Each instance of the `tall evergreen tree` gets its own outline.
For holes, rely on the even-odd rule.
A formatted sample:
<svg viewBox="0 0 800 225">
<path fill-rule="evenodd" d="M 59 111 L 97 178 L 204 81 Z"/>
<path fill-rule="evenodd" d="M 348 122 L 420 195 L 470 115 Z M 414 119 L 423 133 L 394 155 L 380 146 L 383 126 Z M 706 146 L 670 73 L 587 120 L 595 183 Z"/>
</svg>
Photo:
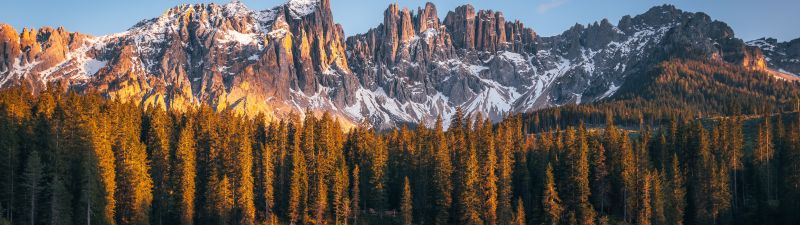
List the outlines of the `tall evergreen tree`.
<svg viewBox="0 0 800 225">
<path fill-rule="evenodd" d="M 180 224 L 187 225 L 194 224 L 195 205 L 196 193 L 196 179 L 197 173 L 195 144 L 192 122 L 188 122 L 180 131 L 175 154 L 175 174 L 173 177 L 178 194 L 176 201 Z"/>
<path fill-rule="evenodd" d="M 611 190 L 609 179 L 609 172 L 606 160 L 606 152 L 604 146 L 597 141 L 591 141 L 590 148 L 592 149 L 591 160 L 591 191 L 592 203 L 600 211 L 600 215 L 606 212 L 606 207 L 610 204 L 609 197 L 609 193 Z"/>
<path fill-rule="evenodd" d="M 505 124 L 500 124 L 495 136 L 496 140 L 495 145 L 498 158 L 497 179 L 498 177 L 498 198 L 497 215 L 499 224 L 507 224 L 512 223 L 513 217 L 513 208 L 511 203 L 513 196 L 512 186 L 513 178 L 512 179 L 514 161 L 513 154 L 513 143 L 511 139 L 510 130 Z"/>
<path fill-rule="evenodd" d="M 112 113 L 121 115 L 113 120 L 113 125 L 118 132 L 114 134 L 114 143 L 111 147 L 114 149 L 117 167 L 117 190 L 115 193 L 115 199 L 118 204 L 116 218 L 117 222 L 121 224 L 147 224 L 150 220 L 150 209 L 153 198 L 152 192 L 153 182 L 148 170 L 149 162 L 147 158 L 146 147 L 139 139 L 140 129 L 138 126 L 141 122 L 141 117 L 132 109 L 136 109 L 133 105 L 120 104 L 112 106 Z"/>
<path fill-rule="evenodd" d="M 261 151 L 261 162 L 262 167 L 261 170 L 261 175 L 263 180 L 263 184 L 264 213 L 265 219 L 268 224 L 273 223 L 276 216 L 272 215 L 273 211 L 272 209 L 275 205 L 275 198 L 274 185 L 275 175 L 273 149 L 268 145 L 263 145 Z"/>
<path fill-rule="evenodd" d="M 766 118 L 764 122 L 758 127 L 758 134 L 756 142 L 756 146 L 753 152 L 753 158 L 756 169 L 757 177 L 759 181 L 760 193 L 760 199 L 766 201 L 770 201 L 774 199 L 775 190 L 773 190 L 774 186 L 773 184 L 774 180 L 773 178 L 774 174 L 773 168 L 774 164 L 773 159 L 775 155 L 774 152 L 774 148 L 772 136 L 772 129 L 770 125 L 770 119 Z"/>
<path fill-rule="evenodd" d="M 413 204 L 412 199 L 411 188 L 408 177 L 404 177 L 404 186 L 403 190 L 401 207 L 402 225 L 411 225 L 413 220 Z"/>
<path fill-rule="evenodd" d="M 435 191 L 434 197 L 435 201 L 435 224 L 448 224 L 449 222 L 450 215 L 449 211 L 452 203 L 452 196 L 451 194 L 453 189 L 451 179 L 453 167 L 446 139 L 443 131 L 441 118 L 438 118 L 436 122 L 434 133 L 430 140 L 432 143 L 431 145 L 434 150 L 434 175 L 433 180 Z"/>
<path fill-rule="evenodd" d="M 72 197 L 65 185 L 65 183 L 61 177 L 57 175 L 52 175 L 49 189 L 50 193 L 49 212 L 49 220 L 51 225 L 65 225 L 72 224 Z"/>
<path fill-rule="evenodd" d="M 651 222 L 653 212 L 651 202 L 652 174 L 648 173 L 642 176 L 641 185 L 638 190 L 637 196 L 640 201 L 639 204 L 637 219 L 637 224 L 644 225 L 650 225 L 652 221 Z"/>
<path fill-rule="evenodd" d="M 669 196 L 669 203 L 667 213 L 667 223 L 672 224 L 679 225 L 683 224 L 686 204 L 686 198 L 685 200 L 686 192 L 685 181 L 680 165 L 677 154 L 673 154 L 671 162 L 668 168 L 669 183 L 668 184 L 670 189 L 668 194 Z"/>
<path fill-rule="evenodd" d="M 359 214 L 361 209 L 360 206 L 360 170 L 357 164 L 352 171 L 351 177 L 352 181 L 351 200 L 352 203 L 350 204 L 352 209 L 350 211 L 352 212 L 353 224 L 358 224 Z"/>
<path fill-rule="evenodd" d="M 553 172 L 552 166 L 548 164 L 546 169 L 545 176 L 545 184 L 543 189 L 543 193 L 542 206 L 544 213 L 544 218 L 545 224 L 556 225 L 560 223 L 562 215 L 564 209 L 562 205 L 561 200 L 556 189 Z"/>
<path fill-rule="evenodd" d="M 30 224 L 32 225 L 36 224 L 38 207 L 39 198 L 41 198 L 40 193 L 43 188 L 42 186 L 43 172 L 44 169 L 38 151 L 34 150 L 28 155 L 22 177 L 24 181 L 22 185 L 25 189 L 27 203 L 25 204 L 27 210 L 25 211 L 29 217 L 27 218 Z"/>
<path fill-rule="evenodd" d="M 477 158 L 475 148 L 471 146 L 468 148 L 467 159 L 464 172 L 465 176 L 462 180 L 462 186 L 463 188 L 459 197 L 461 203 L 460 210 L 460 220 L 462 224 L 483 224 L 480 214 L 480 204 L 481 200 L 479 194 L 479 171 Z"/>
<path fill-rule="evenodd" d="M 255 218 L 254 198 L 253 157 L 252 144 L 250 132 L 251 132 L 248 126 L 240 126 L 243 127 L 236 135 L 236 144 L 234 152 L 235 167 L 233 175 L 233 185 L 235 190 L 234 195 L 234 200 L 236 205 L 237 223 L 240 224 L 255 224 Z"/>
<path fill-rule="evenodd" d="M 169 200 L 172 198 L 169 195 L 171 186 L 169 185 L 171 168 L 172 164 L 169 140 L 170 136 L 168 126 L 169 122 L 166 114 L 161 108 L 156 106 L 148 111 L 145 126 L 145 132 L 143 136 L 151 164 L 152 169 L 150 171 L 154 186 L 153 191 L 153 224 L 163 224 L 167 218 L 166 213 L 171 210 Z"/>
<path fill-rule="evenodd" d="M 523 202 L 521 198 L 518 198 L 516 206 L 516 209 L 514 223 L 516 225 L 524 225 L 527 223 L 526 220 L 525 210 Z"/>
<path fill-rule="evenodd" d="M 482 218 L 485 223 L 489 225 L 493 225 L 497 224 L 497 201 L 498 189 L 497 184 L 498 180 L 496 175 L 497 169 L 497 156 L 491 129 L 491 121 L 487 119 L 482 127 L 478 131 L 480 137 L 478 138 L 481 142 L 480 148 L 484 149 L 484 154 L 481 158 L 483 159 L 483 166 L 481 174 L 481 182 L 482 192 L 484 195 L 482 200 L 483 206 L 481 210 L 483 214 Z"/>
<path fill-rule="evenodd" d="M 305 210 L 303 204 L 305 201 L 305 188 L 308 184 L 306 178 L 306 167 L 304 153 L 300 150 L 299 146 L 294 146 L 291 156 L 291 179 L 289 185 L 290 189 L 289 196 L 288 210 L 289 214 L 288 216 L 291 224 L 300 223 L 300 221 L 305 215 Z"/>
</svg>

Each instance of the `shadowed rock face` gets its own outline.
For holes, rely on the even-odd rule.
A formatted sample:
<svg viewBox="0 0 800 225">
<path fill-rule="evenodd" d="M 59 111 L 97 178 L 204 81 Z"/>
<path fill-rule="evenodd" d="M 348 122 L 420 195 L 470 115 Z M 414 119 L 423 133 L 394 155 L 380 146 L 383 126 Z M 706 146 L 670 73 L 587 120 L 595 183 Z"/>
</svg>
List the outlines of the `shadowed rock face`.
<svg viewBox="0 0 800 225">
<path fill-rule="evenodd" d="M 469 5 L 459 7 L 440 20 L 435 6 L 430 3 L 416 10 L 402 9 L 393 4 L 385 10 L 383 23 L 363 34 L 344 38 L 342 27 L 334 23 L 328 0 L 293 0 L 269 10 L 255 11 L 236 1 L 224 5 L 210 4 L 184 5 L 170 9 L 158 18 L 142 21 L 126 32 L 98 37 L 66 32 L 63 28 L 22 29 L 22 33 L 7 25 L 0 25 L 0 87 L 26 85 L 37 91 L 54 82 L 73 90 L 99 92 L 111 98 L 148 105 L 153 104 L 175 109 L 185 109 L 205 104 L 219 110 L 231 109 L 250 115 L 265 113 L 268 118 L 284 118 L 288 113 L 306 110 L 329 111 L 346 123 L 357 123 L 365 120 L 378 127 L 390 127 L 402 123 L 420 123 L 431 125 L 438 115 L 448 120 L 458 106 L 468 113 L 481 113 L 493 119 L 500 119 L 507 112 L 522 112 L 565 104 L 593 102 L 611 97 L 630 76 L 637 76 L 662 59 L 676 57 L 716 59 L 757 69 L 781 69 L 795 74 L 799 72 L 797 40 L 781 44 L 767 39 L 745 45 L 725 23 L 711 20 L 706 14 L 682 12 L 671 6 L 658 6 L 636 17 L 626 16 L 615 26 L 606 20 L 586 25 L 576 25 L 562 34 L 551 37 L 541 37 L 518 21 L 507 21 L 501 12 L 478 10 Z"/>
<path fill-rule="evenodd" d="M 747 42 L 748 45 L 760 49 L 765 57 L 765 63 L 768 68 L 772 68 L 796 77 L 800 75 L 800 38 L 785 42 L 779 42 L 775 39 L 771 38 L 761 38 L 759 39 Z"/>
</svg>

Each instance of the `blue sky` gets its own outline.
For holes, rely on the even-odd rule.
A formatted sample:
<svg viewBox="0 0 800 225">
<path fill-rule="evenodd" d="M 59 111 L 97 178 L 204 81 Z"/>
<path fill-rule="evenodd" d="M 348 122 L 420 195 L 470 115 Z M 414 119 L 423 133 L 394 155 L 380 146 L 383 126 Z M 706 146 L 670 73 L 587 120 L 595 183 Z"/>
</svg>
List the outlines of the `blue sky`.
<svg viewBox="0 0 800 225">
<path fill-rule="evenodd" d="M 447 11 L 459 5 L 470 3 L 479 9 L 492 9 L 504 12 L 507 20 L 518 19 L 534 29 L 539 35 L 549 36 L 561 33 L 576 23 L 585 24 L 607 18 L 615 24 L 623 16 L 641 14 L 654 5 L 672 4 L 686 11 L 704 11 L 714 19 L 727 22 L 735 31 L 737 36 L 745 40 L 750 40 L 766 36 L 786 41 L 800 37 L 800 0 L 676 0 L 672 1 L 656 0 L 463 0 L 429 0 L 437 5 L 442 20 Z M 0 23 L 9 23 L 20 31 L 22 27 L 63 26 L 68 30 L 97 35 L 109 34 L 123 31 L 142 19 L 156 17 L 172 6 L 187 3 L 226 3 L 230 0 L 11 0 L 3 3 L 3 7 L 0 11 Z M 397 3 L 403 7 L 414 9 L 425 4 L 424 0 L 331 0 L 335 20 L 343 25 L 347 35 L 364 32 L 382 22 L 383 10 L 391 3 Z M 241 0 L 252 9 L 267 9 L 285 2 L 287 0 Z"/>
</svg>

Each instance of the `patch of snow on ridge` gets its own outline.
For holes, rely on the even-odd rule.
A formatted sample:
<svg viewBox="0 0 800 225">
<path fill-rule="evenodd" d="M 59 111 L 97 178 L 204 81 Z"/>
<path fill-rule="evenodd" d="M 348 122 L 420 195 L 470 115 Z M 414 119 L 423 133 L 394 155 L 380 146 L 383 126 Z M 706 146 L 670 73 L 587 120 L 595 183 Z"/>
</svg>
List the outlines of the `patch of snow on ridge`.
<svg viewBox="0 0 800 225">
<path fill-rule="evenodd" d="M 503 51 L 500 55 L 505 58 L 509 60 L 518 66 L 523 65 L 525 65 L 527 62 L 523 56 L 517 53 L 507 51 Z"/>
<path fill-rule="evenodd" d="M 255 34 L 245 34 L 238 32 L 234 30 L 228 30 L 223 37 L 220 41 L 222 43 L 236 42 L 244 45 L 248 45 L 253 44 L 257 42 L 257 39 Z"/>
<path fill-rule="evenodd" d="M 766 51 L 774 51 L 775 47 L 775 46 L 769 43 L 764 39 L 762 38 L 763 39 L 759 39 L 746 42 L 747 45 L 750 46 L 756 47 Z"/>
<path fill-rule="evenodd" d="M 232 16 L 241 18 L 252 13 L 252 12 L 248 7 L 238 0 L 232 0 L 231 2 L 224 5 L 223 6 L 224 10 L 228 16 Z"/>
<path fill-rule="evenodd" d="M 298 19 L 309 14 L 313 13 L 316 9 L 319 2 L 319 0 L 289 0 L 288 5 L 291 15 L 294 19 Z"/>
<path fill-rule="evenodd" d="M 607 98 L 609 97 L 616 93 L 621 86 L 618 86 L 612 83 L 608 90 L 601 96 L 598 98 L 601 99 Z"/>
<path fill-rule="evenodd" d="M 103 61 L 94 59 L 90 59 L 84 63 L 83 67 L 87 76 L 91 76 L 95 74 L 106 65 L 108 61 Z"/>
</svg>

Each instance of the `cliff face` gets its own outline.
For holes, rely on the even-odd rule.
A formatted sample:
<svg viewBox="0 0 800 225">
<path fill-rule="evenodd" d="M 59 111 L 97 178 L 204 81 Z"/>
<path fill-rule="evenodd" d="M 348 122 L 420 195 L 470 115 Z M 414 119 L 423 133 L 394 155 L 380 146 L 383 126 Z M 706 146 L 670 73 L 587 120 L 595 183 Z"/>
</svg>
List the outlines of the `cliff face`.
<svg viewBox="0 0 800 225">
<path fill-rule="evenodd" d="M 733 63 L 759 70 L 781 69 L 795 74 L 799 72 L 794 42 L 745 45 L 725 23 L 711 20 L 706 14 L 683 12 L 671 6 L 658 6 L 636 17 L 626 16 L 615 26 L 606 20 L 586 25 L 577 25 L 557 36 L 541 37 L 518 21 L 508 21 L 501 12 L 478 10 L 469 5 L 458 7 L 441 20 L 434 5 L 430 3 L 416 10 L 402 9 L 392 4 L 384 12 L 383 24 L 362 34 L 344 38 L 342 27 L 334 23 L 329 0 L 292 0 L 269 10 L 255 11 L 236 1 L 224 5 L 210 4 L 183 5 L 170 9 L 157 18 L 143 21 L 125 32 L 97 37 L 68 32 L 61 28 L 24 29 L 20 32 L 7 25 L 0 25 L 0 87 L 25 85 L 39 91 L 54 82 L 65 88 L 102 93 L 108 97 L 148 105 L 153 104 L 175 109 L 185 109 L 205 104 L 219 110 L 228 109 L 251 115 L 264 113 L 270 118 L 284 118 L 288 113 L 306 110 L 330 111 L 342 121 L 352 124 L 365 121 L 379 127 L 389 127 L 404 123 L 431 124 L 438 115 L 447 119 L 459 106 L 469 113 L 479 113 L 497 120 L 508 112 L 522 112 L 565 104 L 592 102 L 612 97 L 625 82 L 631 76 L 637 76 L 661 60 L 674 57 L 703 58 Z"/>
<path fill-rule="evenodd" d="M 779 42 L 775 39 L 771 38 L 762 38 L 747 42 L 748 45 L 759 49 L 763 55 L 764 61 L 757 61 L 757 66 L 772 69 L 777 72 L 787 75 L 796 79 L 800 79 L 800 38 L 785 42 Z M 757 58 L 760 55 L 756 55 Z"/>
</svg>

